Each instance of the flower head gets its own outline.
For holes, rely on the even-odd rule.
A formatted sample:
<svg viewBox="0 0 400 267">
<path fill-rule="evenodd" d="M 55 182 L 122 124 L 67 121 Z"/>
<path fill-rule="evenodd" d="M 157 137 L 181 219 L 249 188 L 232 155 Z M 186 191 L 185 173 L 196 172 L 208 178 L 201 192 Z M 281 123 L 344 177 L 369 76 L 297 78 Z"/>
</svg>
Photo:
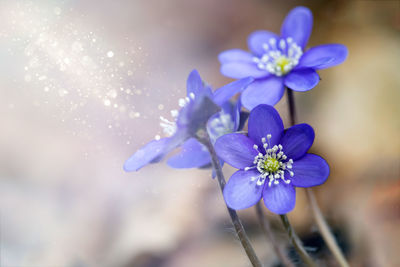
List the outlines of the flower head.
<svg viewBox="0 0 400 267">
<path fill-rule="evenodd" d="M 124 167 L 125 171 L 136 171 L 148 164 L 159 162 L 166 155 L 174 149 L 182 145 L 183 149 L 181 154 L 171 158 L 168 163 L 171 166 L 177 168 L 200 167 L 209 163 L 210 161 L 208 153 L 203 146 L 196 139 L 201 132 L 208 130 L 211 136 L 231 129 L 235 130 L 239 124 L 238 110 L 240 106 L 232 109 L 228 107 L 229 103 L 228 101 L 231 95 L 230 91 L 239 91 L 253 81 L 252 77 L 239 80 L 224 86 L 232 90 L 227 90 L 225 94 L 214 94 L 209 86 L 204 84 L 198 72 L 194 69 L 190 74 L 187 80 L 187 96 L 179 100 L 180 110 L 171 110 L 172 121 L 160 116 L 160 125 L 167 137 L 152 141 L 147 144 L 136 152 L 125 162 Z"/>
<path fill-rule="evenodd" d="M 221 107 L 221 111 L 211 116 L 207 123 L 206 131 L 210 137 L 212 144 L 222 135 L 238 131 L 242 125 L 241 122 L 243 119 L 240 115 L 241 104 L 240 106 L 240 100 L 235 103 L 228 101 L 235 93 L 249 85 L 254 80 L 251 78 L 245 78 L 229 84 L 221 88 L 222 90 L 218 90 L 213 94 L 210 89 L 208 95 L 213 101 Z M 168 159 L 167 164 L 174 168 L 198 168 L 207 166 L 211 164 L 211 158 L 207 148 L 194 137 L 192 137 L 183 144 L 179 153 Z M 221 92 L 226 92 L 222 94 Z"/>
<path fill-rule="evenodd" d="M 223 52 L 218 56 L 221 63 L 221 73 L 226 76 L 233 78 L 241 78 L 249 76 L 254 77 L 255 81 L 249 86 L 244 91 L 241 97 L 241 101 L 246 108 L 251 109 L 260 104 L 266 104 L 275 105 L 283 96 L 285 86 L 296 91 L 306 91 L 311 89 L 317 85 L 320 79 L 316 70 L 327 68 L 340 64 L 346 59 L 348 53 L 346 46 L 339 44 L 329 44 L 312 47 L 306 51 L 305 48 L 311 33 L 313 20 L 311 11 L 305 7 L 297 7 L 290 11 L 283 23 L 280 36 L 270 32 L 262 30 L 256 31 L 251 34 L 248 39 L 248 45 L 251 52 L 247 52 L 239 49 L 230 50 Z"/>
<path fill-rule="evenodd" d="M 329 167 L 325 160 L 319 156 L 307 153 L 314 140 L 314 130 L 307 124 L 299 124 L 284 130 L 282 121 L 278 113 L 271 105 L 259 105 L 251 111 L 248 124 L 248 136 L 236 133 L 228 134 L 221 137 L 216 141 L 215 148 L 219 157 L 229 164 L 241 170 L 234 173 L 228 182 L 224 190 L 224 197 L 227 204 L 230 208 L 238 210 L 254 206 L 262 197 L 267 208 L 276 214 L 284 214 L 294 209 L 296 194 L 295 187 L 310 187 L 319 185 L 325 182 L 329 174 Z"/>
</svg>

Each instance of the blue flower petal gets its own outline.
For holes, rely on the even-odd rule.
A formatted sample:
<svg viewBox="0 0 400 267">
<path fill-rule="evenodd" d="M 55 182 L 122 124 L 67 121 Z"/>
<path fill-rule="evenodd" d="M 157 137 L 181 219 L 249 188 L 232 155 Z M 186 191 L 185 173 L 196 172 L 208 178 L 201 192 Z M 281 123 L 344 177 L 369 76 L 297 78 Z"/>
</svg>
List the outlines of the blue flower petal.
<svg viewBox="0 0 400 267">
<path fill-rule="evenodd" d="M 253 62 L 253 55 L 250 53 L 246 51 L 239 49 L 232 49 L 223 52 L 219 54 L 218 58 L 221 64 L 222 64 L 230 62 Z"/>
<path fill-rule="evenodd" d="M 224 86 L 218 89 L 214 92 L 213 100 L 216 104 L 221 106 L 222 105 L 232 97 L 236 94 L 243 91 L 250 84 L 255 80 L 251 77 L 247 77 L 240 80 L 235 81 Z"/>
<path fill-rule="evenodd" d="M 269 40 L 273 38 L 274 39 L 279 39 L 279 37 L 277 34 L 267 31 L 263 30 L 259 30 L 250 34 L 247 41 L 249 49 L 256 55 L 258 56 L 262 56 L 265 52 L 264 48 L 263 47 L 264 44 L 268 44 Z"/>
<path fill-rule="evenodd" d="M 283 151 L 288 158 L 295 160 L 305 155 L 305 154 L 309 149 L 311 147 L 315 137 L 314 130 L 310 125 L 306 124 L 299 124 L 294 126 L 293 126 L 286 130 L 285 131 L 280 142 L 283 147 Z"/>
<path fill-rule="evenodd" d="M 187 96 L 189 96 L 191 92 L 192 93 L 196 96 L 197 96 L 202 93 L 204 93 L 203 90 L 203 82 L 197 70 L 193 70 L 189 75 L 187 81 Z"/>
<path fill-rule="evenodd" d="M 150 163 L 154 163 L 162 159 L 163 155 L 164 156 L 178 145 L 180 144 L 174 140 L 173 136 L 169 138 L 163 138 L 159 140 L 154 140 L 150 142 L 136 152 L 125 162 L 123 169 L 128 172 L 132 171 L 136 171 L 146 165 Z"/>
<path fill-rule="evenodd" d="M 239 130 L 241 119 L 240 113 L 241 109 L 241 102 L 238 100 L 237 99 L 234 111 L 232 114 L 235 127 L 234 125 L 234 130 L 237 131 Z"/>
<path fill-rule="evenodd" d="M 191 138 L 182 145 L 182 150 L 176 155 L 168 159 L 167 164 L 173 168 L 198 168 L 206 165 L 211 162 L 211 158 L 206 148 L 195 139 Z"/>
<path fill-rule="evenodd" d="M 274 76 L 263 79 L 258 79 L 249 85 L 246 90 L 242 93 L 241 97 L 241 101 L 244 107 L 250 110 L 257 106 L 261 104 L 275 105 L 282 97 L 284 93 L 284 87 L 282 78 Z"/>
<path fill-rule="evenodd" d="M 294 209 L 296 200 L 296 192 L 294 187 L 290 184 L 286 184 L 281 181 L 278 185 L 272 184 L 271 187 L 267 184 L 268 182 L 267 180 L 264 189 L 263 194 L 263 198 L 265 206 L 272 212 L 279 214 L 285 214 L 289 212 Z"/>
<path fill-rule="evenodd" d="M 250 76 L 255 78 L 259 78 L 268 76 L 269 72 L 265 70 L 262 70 L 257 67 L 256 63 L 252 62 L 229 62 L 221 65 L 220 72 L 224 75 L 231 78 L 239 79 L 244 78 Z"/>
<path fill-rule="evenodd" d="M 272 106 L 266 105 L 259 105 L 252 110 L 249 117 L 248 126 L 248 135 L 259 147 L 262 152 L 263 148 L 262 138 L 267 138 L 267 134 L 271 134 L 271 138 L 269 143 L 270 147 L 279 144 L 284 128 L 282 120 L 279 115 L 279 114 Z"/>
<path fill-rule="evenodd" d="M 235 133 L 231 133 L 222 136 L 218 138 L 214 146 L 218 156 L 227 163 L 234 167 L 240 169 L 244 169 L 245 167 L 254 166 L 253 162 L 255 157 L 258 153 L 253 147 L 254 143 L 251 139 L 241 134 Z"/>
<path fill-rule="evenodd" d="M 346 46 L 339 44 L 324 44 L 326 45 L 321 45 L 310 48 L 301 58 L 299 65 L 295 68 L 309 67 L 315 69 L 322 69 L 335 66 L 342 63 L 346 60 L 348 54 L 348 50 Z"/>
<path fill-rule="evenodd" d="M 291 37 L 300 47 L 304 48 L 308 41 L 311 34 L 313 23 L 313 17 L 311 12 L 308 8 L 300 6 L 292 9 L 286 17 L 282 25 L 281 30 L 281 36 L 286 39 L 286 38 Z"/>
<path fill-rule="evenodd" d="M 297 187 L 310 187 L 320 185 L 324 183 L 327 179 L 329 175 L 330 171 L 329 166 L 325 160 L 321 157 L 317 155 L 311 154 L 307 154 L 302 158 L 294 161 L 293 168 L 294 176 L 290 178 L 292 184 Z"/>
<path fill-rule="evenodd" d="M 252 179 L 254 177 L 258 177 L 260 173 L 254 170 L 244 171 L 239 170 L 233 174 L 227 183 L 224 189 L 223 193 L 226 204 L 231 208 L 237 210 L 248 208 L 256 204 L 261 199 L 263 186 L 257 186 L 256 184 L 257 178 L 253 182 Z"/>
<path fill-rule="evenodd" d="M 305 68 L 307 69 L 300 69 L 291 71 L 285 78 L 284 80 L 284 84 L 290 89 L 294 90 L 295 91 L 307 91 L 315 87 L 318 83 L 320 79 L 318 73 L 317 75 L 316 71 L 310 68 Z"/>
</svg>

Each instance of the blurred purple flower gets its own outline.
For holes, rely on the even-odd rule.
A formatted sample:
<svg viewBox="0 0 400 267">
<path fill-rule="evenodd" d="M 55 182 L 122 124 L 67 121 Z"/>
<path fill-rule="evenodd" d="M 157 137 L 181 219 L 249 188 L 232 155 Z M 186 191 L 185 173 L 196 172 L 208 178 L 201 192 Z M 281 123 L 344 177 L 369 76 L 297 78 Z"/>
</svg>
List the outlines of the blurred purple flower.
<svg viewBox="0 0 400 267">
<path fill-rule="evenodd" d="M 221 137 L 216 141 L 215 148 L 219 157 L 234 167 L 240 169 L 231 176 L 224 190 L 224 198 L 229 207 L 236 210 L 254 206 L 262 197 L 267 208 L 276 214 L 284 214 L 289 212 L 295 207 L 296 192 L 294 187 L 310 187 L 320 185 L 325 182 L 329 175 L 329 167 L 325 160 L 319 156 L 307 153 L 314 140 L 314 130 L 307 124 L 298 124 L 284 130 L 282 121 L 278 113 L 271 105 L 259 105 L 251 111 L 248 123 L 248 136 L 236 133 L 228 134 Z"/>
<path fill-rule="evenodd" d="M 228 50 L 219 54 L 219 60 L 221 63 L 221 73 L 226 76 L 238 79 L 249 76 L 254 77 L 256 80 L 249 86 L 244 91 L 241 96 L 242 103 L 246 108 L 250 110 L 260 104 L 266 104 L 275 105 L 282 97 L 284 93 L 284 87 L 297 91 L 306 91 L 311 89 L 317 85 L 320 79 L 316 70 L 327 68 L 340 64 L 346 59 L 348 52 L 346 46 L 339 44 L 328 44 L 316 46 L 304 51 L 312 30 L 313 19 L 311 11 L 305 7 L 297 7 L 289 12 L 282 25 L 280 36 L 268 31 L 261 30 L 253 32 L 248 38 L 248 47 L 252 53 L 237 49 Z"/>
<path fill-rule="evenodd" d="M 212 139 L 214 139 L 227 132 L 237 131 L 239 123 L 239 115 L 240 106 L 230 104 L 229 99 L 232 95 L 230 92 L 235 92 L 241 90 L 253 81 L 253 78 L 248 77 L 231 83 L 222 87 L 227 89 L 220 93 L 213 93 L 210 87 L 204 84 L 198 72 L 194 69 L 189 75 L 187 82 L 187 97 L 184 99 L 179 99 L 180 110 L 174 110 L 170 112 L 175 121 L 170 121 L 160 116 L 162 126 L 164 131 L 169 137 L 151 141 L 135 153 L 124 163 L 124 171 L 136 171 L 148 164 L 158 162 L 166 155 L 174 149 L 182 145 L 182 152 L 168 160 L 169 165 L 175 168 L 184 168 L 201 167 L 210 163 L 210 157 L 207 150 L 196 139 L 200 131 L 207 129 Z"/>
</svg>

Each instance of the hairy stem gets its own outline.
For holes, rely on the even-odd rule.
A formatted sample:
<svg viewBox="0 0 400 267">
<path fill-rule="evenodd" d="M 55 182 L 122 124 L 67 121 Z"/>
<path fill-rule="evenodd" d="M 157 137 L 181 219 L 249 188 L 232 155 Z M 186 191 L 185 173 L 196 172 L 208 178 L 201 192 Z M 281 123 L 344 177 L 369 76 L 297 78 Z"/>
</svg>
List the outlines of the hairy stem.
<svg viewBox="0 0 400 267">
<path fill-rule="evenodd" d="M 284 227 L 287 232 L 292 243 L 295 249 L 304 263 L 308 266 L 311 267 L 315 267 L 317 266 L 312 259 L 308 254 L 304 248 L 301 242 L 301 241 L 295 233 L 295 232 L 290 223 L 286 215 L 280 215 L 281 220 Z"/>
<path fill-rule="evenodd" d="M 263 267 L 255 252 L 253 248 L 241 222 L 235 210 L 231 209 L 227 206 L 228 211 L 235 229 L 237 235 L 250 261 L 254 267 Z M 222 193 L 226 183 L 218 157 L 212 144 L 207 133 L 199 141 L 206 146 L 211 156 L 212 164 L 214 170 L 216 174 L 219 185 Z"/>
<path fill-rule="evenodd" d="M 283 265 L 287 267 L 295 267 L 293 263 L 290 260 L 282 249 L 276 241 L 269 222 L 265 217 L 262 210 L 261 202 L 258 202 L 255 207 L 259 222 L 264 234 L 267 238 L 272 244 L 274 250 Z"/>
<path fill-rule="evenodd" d="M 349 265 L 345 258 L 334 237 L 330 230 L 328 225 L 316 201 L 315 196 L 311 188 L 306 188 L 307 198 L 313 214 L 314 219 L 321 234 L 330 251 L 331 251 L 335 258 L 337 260 L 341 267 L 349 267 Z M 296 113 L 295 102 L 293 92 L 291 89 L 287 88 L 288 102 L 290 119 L 292 127 L 296 122 Z"/>
</svg>

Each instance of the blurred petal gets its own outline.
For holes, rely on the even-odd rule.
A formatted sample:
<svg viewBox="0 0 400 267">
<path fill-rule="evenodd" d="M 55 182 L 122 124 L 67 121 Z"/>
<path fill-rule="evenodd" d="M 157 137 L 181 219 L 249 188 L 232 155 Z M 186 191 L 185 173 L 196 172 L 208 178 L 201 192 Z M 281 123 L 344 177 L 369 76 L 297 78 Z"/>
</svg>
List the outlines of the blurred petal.
<svg viewBox="0 0 400 267">
<path fill-rule="evenodd" d="M 274 76 L 263 79 L 258 79 L 249 85 L 246 90 L 242 93 L 241 100 L 243 106 L 250 110 L 251 110 L 258 105 L 261 104 L 275 105 L 282 97 L 284 93 L 284 87 L 282 78 Z"/>
<path fill-rule="evenodd" d="M 237 100 L 236 103 L 234 111 L 232 114 L 233 116 L 234 126 L 234 130 L 236 131 L 240 130 L 239 128 L 241 123 L 241 119 L 245 119 L 246 121 L 246 118 L 242 118 L 241 115 L 240 110 L 241 112 L 241 104 L 240 100 Z"/>
<path fill-rule="evenodd" d="M 250 84 L 255 80 L 251 77 L 247 77 L 240 80 L 235 81 L 224 86 L 218 89 L 214 92 L 213 100 L 216 104 L 221 106 L 222 105 L 236 94 L 243 91 Z"/>
<path fill-rule="evenodd" d="M 239 170 L 233 174 L 227 183 L 224 189 L 223 193 L 226 204 L 231 208 L 237 210 L 248 208 L 256 204 L 261 199 L 263 186 L 257 186 L 256 184 L 257 178 L 253 182 L 252 179 L 253 177 L 257 177 L 261 174 L 257 171 L 252 170 L 246 171 Z"/>
<path fill-rule="evenodd" d="M 286 184 L 282 181 L 277 185 L 273 184 L 269 187 L 267 180 L 264 189 L 263 194 L 263 198 L 265 206 L 271 211 L 277 214 L 285 214 L 291 211 L 295 207 L 296 197 L 296 192 L 294 187 L 290 184 Z"/>
<path fill-rule="evenodd" d="M 232 49 L 223 52 L 219 54 L 218 58 L 221 64 L 232 62 L 253 62 L 253 55 L 250 53 L 246 51 L 239 49 Z"/>
<path fill-rule="evenodd" d="M 278 144 L 281 138 L 283 132 L 284 126 L 279 114 L 272 106 L 266 105 L 259 105 L 253 109 L 250 113 L 248 124 L 248 136 L 262 149 L 263 145 L 261 141 L 262 138 L 267 138 L 267 134 L 271 134 L 271 138 L 269 144 L 273 146 Z"/>
<path fill-rule="evenodd" d="M 293 166 L 294 177 L 290 178 L 292 184 L 297 187 L 310 187 L 320 185 L 324 183 L 327 179 L 329 175 L 330 171 L 329 166 L 325 160 L 321 157 L 317 155 L 311 154 L 307 154 L 302 158 L 294 161 Z"/>
<path fill-rule="evenodd" d="M 187 81 L 187 95 L 188 97 L 190 93 L 192 93 L 196 96 L 202 93 L 203 87 L 203 82 L 197 70 L 193 70 L 189 75 Z"/>
<path fill-rule="evenodd" d="M 173 168 L 198 168 L 206 165 L 210 163 L 211 159 L 209 153 L 206 148 L 195 139 L 191 138 L 183 144 L 182 149 L 178 154 L 168 159 L 167 164 Z"/>
<path fill-rule="evenodd" d="M 159 160 L 170 151 L 177 146 L 171 146 L 173 139 L 171 138 L 163 138 L 159 140 L 154 140 L 150 142 L 140 149 L 135 153 L 125 162 L 123 169 L 128 172 L 132 171 L 136 171 L 148 164 Z"/>
<path fill-rule="evenodd" d="M 295 91 L 307 91 L 315 87 L 318 83 L 320 79 L 318 73 L 317 75 L 316 71 L 310 68 L 305 68 L 307 69 L 300 69 L 291 71 L 285 78 L 284 80 L 284 84 L 290 89 L 294 90 Z"/>
<path fill-rule="evenodd" d="M 310 48 L 301 58 L 300 62 L 297 68 L 306 67 L 317 69 L 322 69 L 335 66 L 345 61 L 347 57 L 348 53 L 347 47 L 343 45 L 339 44 L 328 44 L 324 45 L 321 45 Z"/>
<path fill-rule="evenodd" d="M 285 131 L 280 142 L 283 147 L 283 151 L 288 158 L 295 160 L 303 156 L 308 151 L 312 144 L 315 136 L 313 128 L 307 124 L 299 124 L 294 126 L 293 126 L 286 130 Z"/>
<path fill-rule="evenodd" d="M 239 79 L 244 78 L 250 76 L 255 78 L 259 78 L 264 77 L 269 75 L 269 72 L 265 70 L 262 70 L 257 67 L 256 63 L 252 62 L 229 62 L 221 65 L 220 72 L 224 75 L 231 78 Z"/>
<path fill-rule="evenodd" d="M 249 35 L 248 40 L 248 46 L 251 51 L 256 55 L 258 56 L 262 56 L 265 52 L 265 51 L 263 47 L 264 44 L 268 44 L 268 41 L 273 38 L 275 39 L 279 39 L 279 37 L 277 34 L 267 31 L 263 30 L 259 30 L 254 32 Z"/>
<path fill-rule="evenodd" d="M 215 145 L 215 149 L 219 157 L 227 163 L 234 167 L 239 169 L 243 169 L 246 167 L 253 166 L 254 164 L 253 162 L 255 157 L 258 153 L 253 147 L 254 143 L 251 139 L 241 134 L 235 133 L 224 135 L 217 139 Z"/>
<path fill-rule="evenodd" d="M 298 45 L 304 49 L 308 41 L 311 34 L 313 23 L 313 17 L 311 12 L 308 8 L 300 6 L 292 9 L 286 17 L 282 25 L 281 30 L 281 36 L 286 39 L 286 38 L 291 37 Z"/>
</svg>

